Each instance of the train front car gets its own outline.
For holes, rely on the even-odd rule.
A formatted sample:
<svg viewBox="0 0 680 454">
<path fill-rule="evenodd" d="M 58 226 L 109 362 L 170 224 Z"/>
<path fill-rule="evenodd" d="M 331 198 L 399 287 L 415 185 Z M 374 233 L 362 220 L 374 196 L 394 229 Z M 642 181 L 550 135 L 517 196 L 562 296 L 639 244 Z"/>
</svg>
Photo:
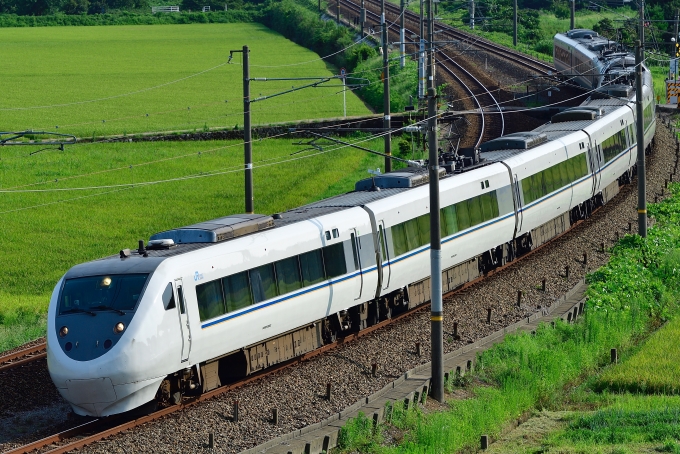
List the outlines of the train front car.
<svg viewBox="0 0 680 454">
<path fill-rule="evenodd" d="M 100 417 L 123 412 L 140 406 L 154 399 L 160 384 L 167 374 L 167 368 L 179 362 L 182 341 L 177 335 L 176 319 L 172 327 L 161 302 L 164 298 L 163 258 L 122 253 L 120 257 L 111 257 L 75 266 L 69 270 L 56 286 L 52 296 L 48 313 L 47 346 L 48 368 L 52 379 L 64 399 L 69 402 L 76 414 Z"/>
</svg>

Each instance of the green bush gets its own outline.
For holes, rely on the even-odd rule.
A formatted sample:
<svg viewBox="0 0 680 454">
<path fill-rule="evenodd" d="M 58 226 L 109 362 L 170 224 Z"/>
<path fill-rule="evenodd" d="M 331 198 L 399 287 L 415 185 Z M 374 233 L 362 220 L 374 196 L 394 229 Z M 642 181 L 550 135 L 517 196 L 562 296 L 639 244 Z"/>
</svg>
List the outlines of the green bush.
<svg viewBox="0 0 680 454">
<path fill-rule="evenodd" d="M 263 8 L 262 13 L 258 20 L 268 27 L 280 33 L 287 38 L 300 45 L 308 48 L 322 56 L 331 56 L 329 60 L 338 67 L 345 67 L 350 73 L 354 69 L 358 62 L 375 54 L 375 50 L 364 43 L 360 44 L 354 44 L 354 36 L 352 31 L 333 22 L 320 19 L 317 12 L 310 10 L 311 5 L 302 1 L 298 3 L 293 0 L 283 0 L 281 1 L 271 1 Z"/>
</svg>

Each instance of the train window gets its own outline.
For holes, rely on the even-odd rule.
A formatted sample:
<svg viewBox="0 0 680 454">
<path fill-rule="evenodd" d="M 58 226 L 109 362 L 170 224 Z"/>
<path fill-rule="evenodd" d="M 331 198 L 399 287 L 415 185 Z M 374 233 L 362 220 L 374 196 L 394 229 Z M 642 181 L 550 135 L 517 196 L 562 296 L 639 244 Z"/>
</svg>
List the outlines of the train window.
<svg viewBox="0 0 680 454">
<path fill-rule="evenodd" d="M 406 234 L 406 238 L 408 246 L 408 250 L 414 250 L 419 246 L 420 236 L 418 229 L 418 224 L 417 219 L 411 219 L 404 223 Z"/>
<path fill-rule="evenodd" d="M 198 285 L 196 289 L 199 312 L 199 314 L 201 321 L 213 318 L 226 313 L 226 309 L 224 303 L 224 297 L 220 280 L 216 280 L 204 284 Z"/>
<path fill-rule="evenodd" d="M 479 197 L 474 197 L 467 200 L 470 219 L 470 226 L 473 226 L 483 222 L 482 211 L 480 202 Z"/>
<path fill-rule="evenodd" d="M 302 287 L 302 284 L 299 265 L 297 255 L 283 260 L 277 261 L 275 264 L 276 275 L 279 294 L 285 294 L 296 290 Z"/>
<path fill-rule="evenodd" d="M 166 311 L 167 310 L 172 309 L 176 307 L 173 289 L 172 283 L 169 283 L 164 291 L 162 295 L 162 300 Z"/>
<path fill-rule="evenodd" d="M 577 156 L 571 159 L 574 159 L 576 164 L 574 168 L 578 171 L 577 172 L 576 178 L 580 178 L 588 174 L 588 168 L 586 160 L 586 154 L 582 154 Z"/>
<path fill-rule="evenodd" d="M 323 248 L 323 257 L 326 274 L 328 279 L 346 274 L 347 270 L 343 243 L 337 243 Z"/>
<path fill-rule="evenodd" d="M 485 188 L 489 188 L 489 181 L 487 180 L 486 179 L 484 183 L 485 187 Z"/>
<path fill-rule="evenodd" d="M 419 234 L 419 246 L 425 245 L 430 243 L 430 215 L 426 214 L 418 217 L 417 219 Z"/>
<path fill-rule="evenodd" d="M 567 186 L 571 181 L 569 177 L 568 170 L 568 160 L 559 164 L 559 168 L 560 176 L 561 186 Z"/>
<path fill-rule="evenodd" d="M 545 192 L 546 194 L 552 192 L 555 188 L 553 174 L 550 168 L 548 168 L 539 173 L 543 176 L 543 180 L 545 185 Z"/>
<path fill-rule="evenodd" d="M 273 264 L 267 264 L 254 269 L 250 270 L 249 274 L 251 284 L 253 300 L 256 303 L 269 299 L 274 298 L 277 294 L 276 282 L 274 274 L 274 268 Z"/>
<path fill-rule="evenodd" d="M 471 226 L 469 211 L 467 201 L 463 201 L 456 204 L 455 209 L 457 219 L 457 223 L 459 230 L 465 230 Z"/>
<path fill-rule="evenodd" d="M 339 236 L 339 230 L 336 228 L 332 230 L 333 239 L 334 238 L 338 238 Z"/>
<path fill-rule="evenodd" d="M 497 198 L 496 191 L 492 191 L 488 193 L 481 196 L 480 198 L 482 209 L 482 213 L 484 221 L 496 218 L 499 214 Z"/>
<path fill-rule="evenodd" d="M 484 183 L 482 180 L 481 184 L 481 188 L 483 191 L 484 187 Z"/>
<path fill-rule="evenodd" d="M 395 256 L 403 254 L 409 251 L 408 244 L 406 237 L 406 231 L 404 223 L 400 223 L 391 227 L 392 238 Z"/>
<path fill-rule="evenodd" d="M 575 181 L 577 178 L 576 162 L 575 162 L 574 158 L 571 158 L 566 161 L 565 162 L 569 181 Z"/>
<path fill-rule="evenodd" d="M 331 239 L 331 235 L 330 231 L 325 231 L 325 236 L 326 240 L 330 240 Z"/>
<path fill-rule="evenodd" d="M 246 271 L 222 279 L 223 284 L 226 297 L 227 312 L 232 312 L 248 306 L 252 304 L 252 298 L 251 289 L 249 284 L 248 273 Z"/>
<path fill-rule="evenodd" d="M 458 231 L 458 225 L 456 215 L 456 209 L 455 205 L 452 205 L 441 209 L 440 215 L 441 225 L 441 236 L 443 237 L 454 234 Z"/>
<path fill-rule="evenodd" d="M 318 249 L 299 255 L 303 281 L 303 285 L 307 286 L 315 284 L 324 280 L 324 274 L 322 254 L 320 249 Z"/>
</svg>

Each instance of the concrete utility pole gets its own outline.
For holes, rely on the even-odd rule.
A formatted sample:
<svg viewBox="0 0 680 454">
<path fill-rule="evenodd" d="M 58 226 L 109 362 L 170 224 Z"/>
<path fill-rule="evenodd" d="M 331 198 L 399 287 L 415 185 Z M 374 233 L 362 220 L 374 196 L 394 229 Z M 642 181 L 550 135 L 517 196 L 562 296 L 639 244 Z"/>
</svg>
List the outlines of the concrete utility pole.
<svg viewBox="0 0 680 454">
<path fill-rule="evenodd" d="M 672 45 L 671 54 L 671 58 L 676 60 L 675 68 L 676 66 L 676 71 L 673 77 L 674 81 L 678 79 L 678 50 L 677 43 L 680 42 L 678 35 L 679 31 L 680 13 L 680 9 L 677 9 L 676 12 L 674 28 L 674 37 L 677 45 Z"/>
<path fill-rule="evenodd" d="M 637 153 L 638 201 L 638 230 L 639 234 L 642 238 L 646 238 L 647 234 L 646 178 L 645 163 L 644 130 L 644 115 L 642 85 L 642 64 L 644 60 L 644 0 L 640 0 L 639 17 L 639 40 L 637 41 L 636 58 L 636 118 Z"/>
<path fill-rule="evenodd" d="M 424 38 L 424 0 L 420 0 L 419 13 L 419 36 L 418 71 L 418 76 L 419 80 L 418 85 L 418 99 L 425 99 L 425 70 L 424 61 L 425 57 Z"/>
<path fill-rule="evenodd" d="M 339 26 L 340 22 L 340 0 L 337 1 L 336 17 L 336 21 Z"/>
<path fill-rule="evenodd" d="M 400 21 L 400 67 L 403 68 L 405 67 L 405 0 L 400 0 L 400 14 L 401 12 Z"/>
<path fill-rule="evenodd" d="M 366 36 L 365 31 L 366 13 L 365 4 L 365 0 L 361 0 L 360 22 L 361 24 L 361 37 L 363 38 Z"/>
<path fill-rule="evenodd" d="M 389 72 L 389 57 L 388 34 L 388 29 L 385 14 L 385 0 L 381 0 L 381 7 L 382 39 L 383 62 L 384 108 L 384 121 L 383 126 L 387 132 L 384 136 L 385 169 L 386 173 L 392 171 L 391 146 L 391 133 L 388 131 L 391 129 L 390 108 L 390 95 Z"/>
<path fill-rule="evenodd" d="M 429 156 L 430 231 L 431 244 L 430 248 L 431 268 L 431 367 L 432 379 L 431 394 L 434 399 L 440 402 L 444 401 L 443 350 L 443 311 L 440 222 L 439 179 L 439 168 L 437 130 L 437 96 L 434 77 L 434 30 L 433 5 L 432 0 L 428 0 L 428 39 L 429 43 L 427 72 L 428 86 L 427 92 L 428 104 L 428 124 L 427 128 Z"/>
<path fill-rule="evenodd" d="M 470 28 L 474 30 L 475 24 L 475 4 L 474 0 L 470 0 Z"/>
<path fill-rule="evenodd" d="M 573 30 L 575 27 L 575 0 L 570 0 L 571 14 L 570 26 L 570 30 Z"/>
<path fill-rule="evenodd" d="M 518 18 L 517 11 L 518 7 L 517 4 L 517 0 L 514 0 L 513 17 L 513 44 L 516 48 L 517 44 L 517 35 L 518 23 L 517 25 Z"/>
<path fill-rule="evenodd" d="M 242 50 L 234 50 L 230 51 L 229 62 L 231 61 L 234 53 L 243 53 L 243 88 L 244 122 L 244 163 L 245 185 L 245 212 L 248 214 L 254 214 L 253 191 L 252 158 L 251 110 L 250 89 L 249 60 L 249 50 L 248 46 L 243 46 Z"/>
</svg>

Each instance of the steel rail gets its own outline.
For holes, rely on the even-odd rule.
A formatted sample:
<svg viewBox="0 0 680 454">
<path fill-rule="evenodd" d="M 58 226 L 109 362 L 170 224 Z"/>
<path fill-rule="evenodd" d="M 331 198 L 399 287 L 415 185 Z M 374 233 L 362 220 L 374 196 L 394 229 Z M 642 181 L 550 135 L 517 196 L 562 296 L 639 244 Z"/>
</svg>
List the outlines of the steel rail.
<svg viewBox="0 0 680 454">
<path fill-rule="evenodd" d="M 480 96 L 488 96 L 491 101 L 491 105 L 495 104 L 499 113 L 501 122 L 500 135 L 504 134 L 504 115 L 498 101 L 483 83 L 480 81 L 461 65 L 453 60 L 449 55 L 439 49 L 435 54 L 440 57 L 437 58 L 441 63 L 444 59 L 452 64 L 467 77 L 482 89 L 484 93 L 476 95 L 467 83 L 449 67 L 442 63 L 440 66 L 452 77 L 457 81 L 470 96 L 469 98 L 477 106 L 472 110 L 477 110 L 481 119 L 481 127 L 475 143 L 476 147 L 480 145 L 484 137 L 486 130 L 486 120 L 484 112 L 484 107 L 479 99 Z M 360 6 L 355 4 L 350 0 L 341 0 L 341 4 L 344 4 L 345 8 L 351 10 L 357 14 L 360 10 Z M 399 30 L 394 22 L 387 29 L 400 36 Z M 379 16 L 374 12 L 367 8 L 367 13 L 376 20 L 379 20 Z M 411 29 L 406 29 L 410 34 L 414 33 Z M 413 44 L 417 44 L 410 37 L 406 39 L 410 39 Z"/>
<path fill-rule="evenodd" d="M 46 345 L 44 342 L 34 346 L 28 347 L 6 355 L 0 356 L 0 372 L 33 362 L 39 359 L 46 357 Z"/>
</svg>

